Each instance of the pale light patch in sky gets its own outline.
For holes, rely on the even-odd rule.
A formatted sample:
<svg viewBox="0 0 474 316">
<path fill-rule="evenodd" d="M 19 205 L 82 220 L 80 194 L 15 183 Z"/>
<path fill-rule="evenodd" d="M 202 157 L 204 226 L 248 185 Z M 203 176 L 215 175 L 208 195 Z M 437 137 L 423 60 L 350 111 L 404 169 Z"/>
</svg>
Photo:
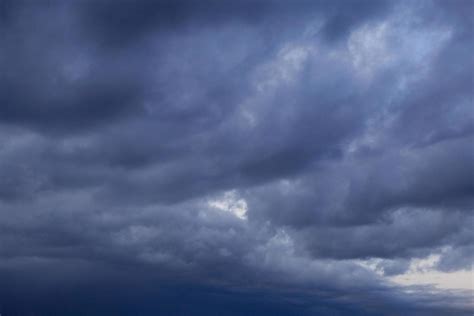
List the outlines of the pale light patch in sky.
<svg viewBox="0 0 474 316">
<path fill-rule="evenodd" d="M 430 271 L 422 272 L 414 272 L 410 271 L 407 273 L 389 278 L 392 281 L 401 285 L 434 285 L 440 289 L 459 289 L 474 290 L 474 270 L 449 272 L 442 272 L 434 270 Z"/>
<path fill-rule="evenodd" d="M 236 192 L 234 190 L 224 193 L 222 198 L 215 199 L 208 202 L 208 205 L 219 210 L 232 213 L 237 217 L 243 220 L 247 219 L 247 209 L 248 211 L 247 202 L 243 199 L 238 197 Z"/>
<path fill-rule="evenodd" d="M 403 285 L 433 285 L 440 289 L 459 289 L 474 290 L 474 271 L 472 268 L 469 270 L 449 272 L 436 271 L 435 266 L 441 256 L 437 255 L 432 255 L 422 259 L 416 259 L 412 260 L 409 270 L 406 273 L 391 277 L 389 279 L 394 282 Z"/>
<path fill-rule="evenodd" d="M 441 290 L 470 290 L 474 291 L 474 269 L 457 271 L 447 272 L 436 270 L 436 265 L 440 258 L 440 254 L 434 254 L 421 259 L 415 259 L 411 260 L 408 270 L 404 273 L 387 277 L 388 280 L 397 284 L 407 286 L 432 285 Z M 355 260 L 358 264 L 374 272 L 378 275 L 384 277 L 384 272 L 380 264 L 385 260 L 381 259 L 371 259 L 369 260 Z"/>
</svg>

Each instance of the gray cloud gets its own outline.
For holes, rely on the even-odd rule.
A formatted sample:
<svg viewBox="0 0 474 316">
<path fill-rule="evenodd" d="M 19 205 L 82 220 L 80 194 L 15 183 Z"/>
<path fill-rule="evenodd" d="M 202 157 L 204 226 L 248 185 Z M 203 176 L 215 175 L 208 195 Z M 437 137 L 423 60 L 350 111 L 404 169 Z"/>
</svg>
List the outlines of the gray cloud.
<svg viewBox="0 0 474 316">
<path fill-rule="evenodd" d="M 43 313 L 112 314 L 196 314 L 349 315 L 422 315 L 469 314 L 468 295 L 419 287 L 411 294 L 357 263 L 361 260 L 380 260 L 377 269 L 387 276 L 405 273 L 411 260 L 439 253 L 436 269 L 449 272 L 472 268 L 474 172 L 472 89 L 473 78 L 471 1 L 400 3 L 380 1 L 238 1 L 85 1 L 1 2 L 0 155 L 0 276 L 8 286 L 0 290 L 0 313 Z M 156 296 L 159 302 L 185 302 L 181 309 L 153 302 Z M 55 305 L 55 291 L 60 292 L 64 304 Z M 126 300 L 123 293 L 136 293 Z"/>
</svg>

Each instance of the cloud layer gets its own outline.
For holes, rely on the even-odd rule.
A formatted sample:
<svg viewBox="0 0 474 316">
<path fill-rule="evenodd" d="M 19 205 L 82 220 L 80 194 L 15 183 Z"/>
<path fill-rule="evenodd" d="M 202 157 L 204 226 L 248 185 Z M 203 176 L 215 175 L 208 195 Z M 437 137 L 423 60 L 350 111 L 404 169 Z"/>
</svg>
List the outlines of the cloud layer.
<svg viewBox="0 0 474 316">
<path fill-rule="evenodd" d="M 0 255 L 0 313 L 10 314 L 177 315 L 192 313 L 198 315 L 469 315 L 472 311 L 472 292 L 450 292 L 430 286 L 406 288 L 388 281 L 387 277 L 406 273 L 412 261 L 436 255 L 432 269 L 447 272 L 472 270 L 474 233 L 474 194 L 473 25 L 471 1 L 209 1 L 4 1 L 0 2 Z M 377 262 L 374 270 L 363 262 Z"/>
</svg>

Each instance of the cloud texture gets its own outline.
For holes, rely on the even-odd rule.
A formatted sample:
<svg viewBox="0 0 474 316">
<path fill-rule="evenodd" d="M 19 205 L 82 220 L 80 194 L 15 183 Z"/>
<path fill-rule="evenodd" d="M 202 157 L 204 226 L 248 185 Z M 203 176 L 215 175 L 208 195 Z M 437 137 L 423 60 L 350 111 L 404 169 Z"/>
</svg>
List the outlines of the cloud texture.
<svg viewBox="0 0 474 316">
<path fill-rule="evenodd" d="M 472 291 L 446 291 L 430 286 L 405 288 L 386 279 L 407 272 L 411 261 L 435 255 L 439 258 L 432 268 L 447 272 L 472 270 L 474 237 L 474 118 L 473 99 L 474 3 L 468 0 L 438 1 L 125 1 L 91 0 L 63 1 L 0 1 L 0 313 L 7 315 L 53 314 L 84 315 L 462 315 L 472 314 Z M 369 269 L 364 262 L 377 262 L 376 270 Z"/>
</svg>

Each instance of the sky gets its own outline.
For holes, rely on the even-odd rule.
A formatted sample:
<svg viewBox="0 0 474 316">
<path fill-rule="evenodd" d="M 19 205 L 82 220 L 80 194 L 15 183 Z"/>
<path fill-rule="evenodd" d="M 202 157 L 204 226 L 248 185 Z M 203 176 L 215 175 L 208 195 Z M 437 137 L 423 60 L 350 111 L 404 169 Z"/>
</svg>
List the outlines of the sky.
<svg viewBox="0 0 474 316">
<path fill-rule="evenodd" d="M 472 315 L 474 311 L 474 0 L 411 1 L 353 0 L 348 1 L 220 0 L 186 1 L 138 0 L 0 0 L 0 315 L 20 315 L 171 315 L 387 315 Z"/>
</svg>

